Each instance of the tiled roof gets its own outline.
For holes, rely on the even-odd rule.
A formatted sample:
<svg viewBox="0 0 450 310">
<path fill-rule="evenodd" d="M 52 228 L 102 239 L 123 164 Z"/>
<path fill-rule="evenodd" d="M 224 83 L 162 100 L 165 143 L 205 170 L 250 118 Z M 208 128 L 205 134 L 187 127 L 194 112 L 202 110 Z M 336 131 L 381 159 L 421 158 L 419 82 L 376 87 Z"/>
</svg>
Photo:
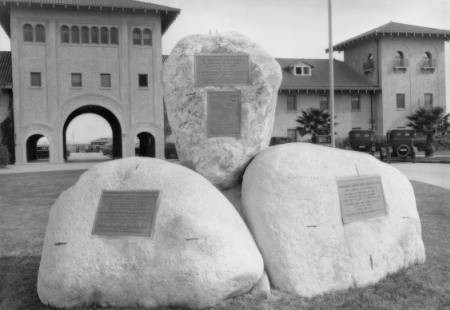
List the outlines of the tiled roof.
<svg viewBox="0 0 450 310">
<path fill-rule="evenodd" d="M 319 90 L 326 91 L 329 87 L 329 63 L 328 59 L 294 59 L 278 58 L 277 61 L 279 62 L 282 69 L 282 82 L 279 90 Z M 349 66 L 342 61 L 334 60 L 335 90 L 348 91 L 375 91 L 379 90 L 379 87 L 371 82 L 365 77 Z M 297 76 L 293 74 L 291 70 L 292 66 L 300 62 L 311 65 L 312 67 L 312 72 L 311 76 Z"/>
<path fill-rule="evenodd" d="M 0 51 L 0 88 L 3 89 L 11 89 L 12 87 L 12 73 L 11 56 L 11 52 L 7 51 Z"/>
<path fill-rule="evenodd" d="M 24 6 L 49 7 L 78 8 L 98 8 L 106 10 L 128 10 L 134 12 L 140 12 L 155 11 L 161 16 L 162 32 L 164 33 L 180 12 L 179 9 L 147 2 L 132 0 L 1 0 L 0 4 L 4 7 L 0 9 L 3 11 L 5 7 L 8 8 L 13 5 Z M 9 25 L 7 30 L 5 29 L 9 35 Z M 6 23 L 2 21 L 3 26 L 4 28 Z"/>
<path fill-rule="evenodd" d="M 441 29 L 431 28 L 413 25 L 398 23 L 394 22 L 390 22 L 381 26 L 351 38 L 338 44 L 334 45 L 333 49 L 337 51 L 342 51 L 346 47 L 355 43 L 358 41 L 364 40 L 370 38 L 374 38 L 382 36 L 399 36 L 422 37 L 429 37 L 440 38 L 444 40 L 450 40 L 450 31 Z"/>
</svg>

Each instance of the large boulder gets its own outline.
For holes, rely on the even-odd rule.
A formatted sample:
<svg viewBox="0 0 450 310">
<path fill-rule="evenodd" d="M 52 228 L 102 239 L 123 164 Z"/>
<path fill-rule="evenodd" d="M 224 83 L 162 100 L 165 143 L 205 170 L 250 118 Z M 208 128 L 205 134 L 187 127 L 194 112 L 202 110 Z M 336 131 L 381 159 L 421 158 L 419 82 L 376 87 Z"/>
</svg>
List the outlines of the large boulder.
<svg viewBox="0 0 450 310">
<path fill-rule="evenodd" d="M 179 41 L 172 51 L 164 66 L 163 80 L 164 84 L 164 95 L 169 121 L 176 138 L 177 153 L 182 164 L 194 169 L 220 188 L 229 188 L 238 183 L 246 166 L 252 157 L 267 146 L 270 140 L 273 126 L 278 90 L 281 80 L 281 69 L 275 59 L 268 54 L 260 47 L 242 35 L 234 33 L 215 35 L 195 35 L 189 36 Z M 195 56 L 199 54 L 249 55 L 250 77 L 249 85 L 209 86 L 197 86 L 195 78 Z M 241 91 L 241 119 L 240 136 L 234 137 L 212 137 L 207 135 L 207 91 Z"/>
<path fill-rule="evenodd" d="M 263 255 L 266 269 L 273 286 L 282 290 L 308 297 L 330 291 L 371 284 L 402 268 L 425 260 L 424 246 L 421 237 L 421 226 L 412 186 L 406 177 L 395 168 L 379 161 L 372 156 L 366 154 L 303 143 L 290 143 L 269 148 L 257 155 L 245 171 L 242 187 L 243 213 Z M 354 176 L 380 175 L 384 192 L 388 215 L 343 224 L 340 208 L 337 183 L 337 178 Z"/>
<path fill-rule="evenodd" d="M 123 307 L 183 306 L 198 308 L 211 306 L 229 297 L 244 294 L 251 290 L 263 274 L 263 263 L 262 258 L 248 229 L 235 209 L 219 191 L 204 178 L 195 172 L 182 166 L 155 159 L 130 158 L 97 165 L 82 175 L 77 183 L 61 195 L 52 207 L 45 238 L 38 278 L 38 294 L 43 303 L 58 307 L 68 307 L 80 305 L 111 305 Z M 159 205 L 152 237 L 103 237 L 91 234 L 102 190 L 160 190 Z"/>
</svg>

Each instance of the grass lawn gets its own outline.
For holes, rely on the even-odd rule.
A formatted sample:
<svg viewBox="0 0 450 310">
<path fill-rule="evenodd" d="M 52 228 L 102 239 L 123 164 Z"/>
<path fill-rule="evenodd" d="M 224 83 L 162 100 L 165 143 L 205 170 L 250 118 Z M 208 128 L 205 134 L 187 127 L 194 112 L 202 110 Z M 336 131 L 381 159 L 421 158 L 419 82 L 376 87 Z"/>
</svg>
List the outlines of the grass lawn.
<svg viewBox="0 0 450 310">
<path fill-rule="evenodd" d="M 423 234 L 427 255 L 426 264 L 418 265 L 389 276 L 377 284 L 364 288 L 354 288 L 346 291 L 327 294 L 310 299 L 289 296 L 276 290 L 268 300 L 258 301 L 245 296 L 224 302 L 213 309 L 360 309 L 450 309 L 450 191 L 430 185 L 413 182 L 422 223 Z M 36 293 L 36 283 L 42 244 L 50 206 L 61 192 L 75 183 L 82 171 L 53 172 L 7 175 L 0 175 L 0 310 L 15 310 L 52 309 L 41 304 Z"/>
</svg>

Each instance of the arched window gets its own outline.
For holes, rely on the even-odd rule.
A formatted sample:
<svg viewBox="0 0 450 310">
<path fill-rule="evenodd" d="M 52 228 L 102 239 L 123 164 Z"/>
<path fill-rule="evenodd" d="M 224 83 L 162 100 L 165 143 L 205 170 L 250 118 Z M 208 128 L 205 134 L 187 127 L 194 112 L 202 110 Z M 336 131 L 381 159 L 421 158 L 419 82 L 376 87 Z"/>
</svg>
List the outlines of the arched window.
<svg viewBox="0 0 450 310">
<path fill-rule="evenodd" d="M 404 53 L 401 51 L 397 51 L 397 57 L 400 59 L 404 59 Z"/>
<path fill-rule="evenodd" d="M 25 24 L 23 27 L 23 38 L 25 42 L 33 42 L 33 27 L 29 24 Z"/>
<path fill-rule="evenodd" d="M 372 54 L 370 53 L 369 52 L 367 59 L 369 62 L 373 62 L 374 60 L 374 58 Z"/>
<path fill-rule="evenodd" d="M 151 46 L 152 44 L 152 33 L 150 29 L 144 29 L 143 34 L 143 44 L 146 45 Z"/>
<path fill-rule="evenodd" d="M 69 43 L 69 27 L 65 25 L 61 27 L 61 42 L 64 43 Z"/>
<path fill-rule="evenodd" d="M 141 30 L 137 28 L 136 27 L 133 31 L 133 44 L 136 45 L 141 45 Z"/>
<path fill-rule="evenodd" d="M 86 44 L 90 43 L 89 42 L 89 28 L 87 26 L 83 26 L 81 29 L 81 43 Z"/>
<path fill-rule="evenodd" d="M 427 51 L 426 53 L 425 51 L 425 58 L 430 61 L 432 60 L 432 54 L 431 53 Z"/>
<path fill-rule="evenodd" d="M 119 30 L 115 27 L 112 27 L 110 30 L 110 38 L 111 44 L 119 44 L 118 31 Z"/>
<path fill-rule="evenodd" d="M 72 26 L 71 29 L 71 43 L 79 43 L 80 41 L 79 30 L 78 26 Z"/>
<path fill-rule="evenodd" d="M 35 26 L 35 32 L 36 42 L 45 42 L 45 29 L 43 25 L 39 24 Z"/>
<path fill-rule="evenodd" d="M 91 28 L 91 43 L 96 44 L 100 43 L 99 42 L 99 31 L 98 27 L 95 27 L 95 26 Z"/>
<path fill-rule="evenodd" d="M 101 43 L 104 44 L 108 44 L 109 42 L 108 38 L 109 32 L 108 28 L 106 27 L 102 27 L 101 30 Z"/>
</svg>

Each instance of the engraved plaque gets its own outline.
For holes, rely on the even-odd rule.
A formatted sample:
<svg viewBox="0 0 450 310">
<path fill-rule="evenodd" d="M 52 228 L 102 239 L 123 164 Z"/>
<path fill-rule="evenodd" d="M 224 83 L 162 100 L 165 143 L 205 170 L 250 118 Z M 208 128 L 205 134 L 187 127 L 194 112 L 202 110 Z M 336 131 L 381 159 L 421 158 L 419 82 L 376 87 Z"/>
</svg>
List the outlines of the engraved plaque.
<svg viewBox="0 0 450 310">
<path fill-rule="evenodd" d="M 359 176 L 355 177 L 341 178 L 337 180 L 338 190 L 341 210 L 342 220 L 344 224 L 360 220 L 370 219 L 377 217 L 386 216 L 387 212 L 382 183 L 381 176 Z"/>
<path fill-rule="evenodd" d="M 140 236 L 151 237 L 158 206 L 159 191 L 138 190 L 108 191 L 104 190 L 102 193 L 98 207 L 93 229 L 91 234 L 105 236 Z"/>
<path fill-rule="evenodd" d="M 249 55 L 245 54 L 239 54 L 235 55 L 231 54 L 205 54 L 203 55 L 195 55 L 195 83 L 196 87 L 213 86 L 249 85 L 250 81 L 250 66 Z"/>
<path fill-rule="evenodd" d="M 207 91 L 207 133 L 208 137 L 240 137 L 241 115 L 241 104 L 240 99 L 241 95 L 240 91 Z"/>
</svg>

